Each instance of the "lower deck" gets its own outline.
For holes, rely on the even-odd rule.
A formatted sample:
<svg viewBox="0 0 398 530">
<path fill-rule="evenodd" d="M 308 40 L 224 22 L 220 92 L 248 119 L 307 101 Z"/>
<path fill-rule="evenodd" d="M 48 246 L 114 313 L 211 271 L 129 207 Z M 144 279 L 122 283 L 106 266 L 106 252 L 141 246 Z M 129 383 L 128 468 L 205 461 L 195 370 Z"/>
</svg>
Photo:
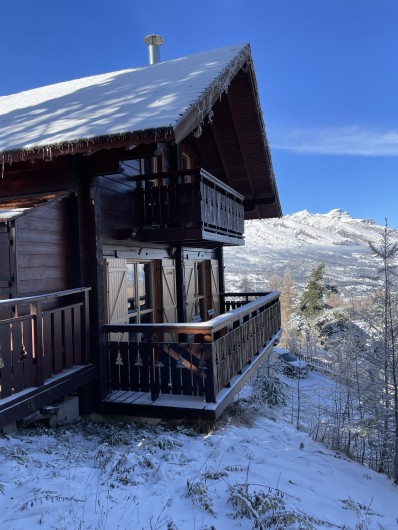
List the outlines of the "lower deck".
<svg viewBox="0 0 398 530">
<path fill-rule="evenodd" d="M 190 418 L 217 419 L 232 401 L 234 397 L 248 381 L 261 364 L 269 360 L 269 355 L 275 342 L 279 339 L 280 331 L 244 366 L 240 373 L 233 376 L 229 384 L 218 393 L 215 402 L 207 402 L 204 396 L 169 394 L 160 394 L 155 400 L 150 392 L 146 392 L 122 390 L 114 390 L 102 401 L 101 408 L 102 412 L 139 417 L 151 417 L 167 419 L 180 418 Z"/>
<path fill-rule="evenodd" d="M 62 398 L 95 381 L 96 377 L 96 370 L 91 364 L 86 366 L 74 366 L 60 374 L 44 381 L 40 387 L 30 387 L 11 396 L 0 400 L 0 429 L 21 420 L 44 407 Z"/>
<path fill-rule="evenodd" d="M 3 317 L 0 321 L 0 429 L 18 421 L 66 396 L 80 394 L 80 409 L 86 413 L 94 408 L 100 412 L 140 417 L 217 419 L 262 362 L 266 361 L 272 348 L 279 340 L 281 332 L 279 293 L 237 293 L 223 294 L 222 313 L 205 322 L 129 324 L 109 324 L 104 326 L 105 344 L 95 355 L 90 346 L 88 288 L 80 288 L 46 295 L 0 301 Z"/>
</svg>

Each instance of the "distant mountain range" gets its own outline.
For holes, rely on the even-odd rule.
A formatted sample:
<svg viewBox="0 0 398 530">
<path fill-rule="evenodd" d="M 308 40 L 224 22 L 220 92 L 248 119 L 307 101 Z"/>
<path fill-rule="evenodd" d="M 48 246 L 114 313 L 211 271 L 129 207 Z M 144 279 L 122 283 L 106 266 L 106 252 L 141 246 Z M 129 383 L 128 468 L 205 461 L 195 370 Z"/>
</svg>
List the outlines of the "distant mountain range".
<svg viewBox="0 0 398 530">
<path fill-rule="evenodd" d="M 267 281 L 274 275 L 283 276 L 286 269 L 290 269 L 294 283 L 302 288 L 306 284 L 309 272 L 320 263 L 325 263 L 325 276 L 328 281 L 336 285 L 344 296 L 359 296 L 376 285 L 375 277 L 381 262 L 372 257 L 369 242 L 377 244 L 385 228 L 368 219 L 354 219 L 347 213 L 337 208 L 326 214 L 313 214 L 305 210 L 284 217 L 280 219 L 254 220 L 245 222 L 245 246 L 225 249 L 225 273 L 227 290 L 240 290 L 244 279 L 249 289 L 262 291 L 267 288 Z M 390 233 L 393 241 L 398 243 L 398 230 L 391 229 Z"/>
</svg>

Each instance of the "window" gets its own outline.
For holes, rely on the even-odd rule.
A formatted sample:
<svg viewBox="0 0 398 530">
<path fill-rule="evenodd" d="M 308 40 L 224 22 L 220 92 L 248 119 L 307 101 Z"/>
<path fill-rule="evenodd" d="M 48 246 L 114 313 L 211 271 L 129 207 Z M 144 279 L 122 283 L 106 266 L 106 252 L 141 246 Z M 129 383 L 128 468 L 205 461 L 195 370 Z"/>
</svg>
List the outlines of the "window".
<svg viewBox="0 0 398 530">
<path fill-rule="evenodd" d="M 183 153 L 181 156 L 181 169 L 185 170 L 186 169 L 191 169 L 191 160 L 189 156 Z M 184 182 L 187 183 L 191 183 L 192 181 L 192 175 L 190 174 L 188 174 L 184 176 Z"/>
<path fill-rule="evenodd" d="M 200 316 L 202 320 L 207 320 L 207 311 L 210 307 L 209 306 L 210 289 L 209 264 L 208 260 L 198 261 L 190 261 L 188 259 L 185 263 L 186 287 L 187 320 L 192 321 L 194 317 Z"/>
<path fill-rule="evenodd" d="M 190 157 L 188 155 L 184 154 L 182 154 L 181 159 L 181 169 L 190 169 L 191 167 Z"/>
<path fill-rule="evenodd" d="M 154 308 L 153 285 L 153 266 L 151 262 L 127 262 L 127 286 L 128 308 L 129 323 L 150 323 L 154 321 Z"/>
</svg>

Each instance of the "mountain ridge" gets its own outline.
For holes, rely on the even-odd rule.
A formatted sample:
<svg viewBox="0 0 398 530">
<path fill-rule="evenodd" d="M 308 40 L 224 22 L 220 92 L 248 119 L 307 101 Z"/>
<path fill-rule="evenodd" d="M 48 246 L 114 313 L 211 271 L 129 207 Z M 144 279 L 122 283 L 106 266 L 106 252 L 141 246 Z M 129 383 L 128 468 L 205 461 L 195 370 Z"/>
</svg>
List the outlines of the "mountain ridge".
<svg viewBox="0 0 398 530">
<path fill-rule="evenodd" d="M 377 224 L 371 219 L 357 219 L 350 216 L 346 211 L 336 208 L 325 214 L 314 213 L 304 210 L 277 219 L 251 220 L 245 222 L 245 246 L 225 249 L 225 273 L 227 289 L 238 290 L 244 281 L 252 290 L 265 290 L 270 277 L 275 275 L 282 276 L 286 269 L 290 270 L 295 284 L 301 287 L 305 285 L 309 272 L 320 263 L 325 263 L 325 277 L 340 288 L 342 294 L 346 296 L 356 296 L 364 294 L 376 285 L 376 276 L 380 262 L 373 258 L 369 243 L 377 246 L 386 227 Z M 389 228 L 389 234 L 392 241 L 398 244 L 398 230 Z"/>
</svg>

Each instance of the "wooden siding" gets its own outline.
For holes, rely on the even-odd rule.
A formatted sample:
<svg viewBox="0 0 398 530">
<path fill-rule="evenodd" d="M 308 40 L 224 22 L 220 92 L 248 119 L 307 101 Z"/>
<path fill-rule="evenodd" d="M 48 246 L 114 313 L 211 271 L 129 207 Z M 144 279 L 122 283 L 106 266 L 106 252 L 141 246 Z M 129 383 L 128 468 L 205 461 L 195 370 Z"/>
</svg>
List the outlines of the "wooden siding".
<svg viewBox="0 0 398 530">
<path fill-rule="evenodd" d="M 15 163 L 10 166 L 5 166 L 4 177 L 1 182 L 0 193 L 0 202 L 25 200 L 31 203 L 37 198 L 54 194 L 66 193 L 71 191 L 71 184 L 69 180 L 68 163 L 70 157 L 61 157 L 51 161 L 36 161 L 35 164 L 27 163 Z"/>
<path fill-rule="evenodd" d="M 118 246 L 129 246 L 128 239 L 126 236 L 130 235 L 130 241 L 134 225 L 138 223 L 140 211 L 134 197 L 133 192 L 136 186 L 131 177 L 121 174 L 117 174 L 98 177 L 98 185 L 100 193 L 101 215 L 101 230 L 102 238 L 105 244 L 117 243 Z M 120 240 L 125 237 L 125 242 Z"/>
<path fill-rule="evenodd" d="M 56 200 L 29 210 L 26 214 L 16 219 L 16 240 L 15 244 L 16 252 L 18 297 L 52 291 L 63 290 L 69 288 L 69 245 L 70 237 L 67 204 L 67 200 Z"/>
</svg>

